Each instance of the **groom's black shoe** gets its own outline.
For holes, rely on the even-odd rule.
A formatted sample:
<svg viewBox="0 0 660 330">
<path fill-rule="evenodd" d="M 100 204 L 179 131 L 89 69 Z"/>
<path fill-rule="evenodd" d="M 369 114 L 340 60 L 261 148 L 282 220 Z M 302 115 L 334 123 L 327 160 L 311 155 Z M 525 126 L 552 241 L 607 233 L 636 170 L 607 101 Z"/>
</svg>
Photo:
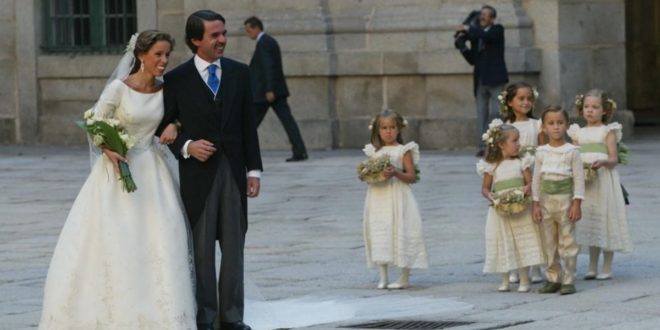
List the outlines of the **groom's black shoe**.
<svg viewBox="0 0 660 330">
<path fill-rule="evenodd" d="M 241 321 L 236 322 L 232 323 L 226 322 L 221 322 L 221 325 L 220 330 L 251 330 L 251 327 L 245 324 Z"/>
<path fill-rule="evenodd" d="M 200 330 L 215 330 L 214 326 L 212 325 L 198 323 L 197 325 L 197 329 Z"/>
<path fill-rule="evenodd" d="M 286 162 L 294 162 L 303 161 L 308 159 L 308 155 L 305 153 L 298 155 L 294 155 L 293 157 L 286 159 Z"/>
</svg>

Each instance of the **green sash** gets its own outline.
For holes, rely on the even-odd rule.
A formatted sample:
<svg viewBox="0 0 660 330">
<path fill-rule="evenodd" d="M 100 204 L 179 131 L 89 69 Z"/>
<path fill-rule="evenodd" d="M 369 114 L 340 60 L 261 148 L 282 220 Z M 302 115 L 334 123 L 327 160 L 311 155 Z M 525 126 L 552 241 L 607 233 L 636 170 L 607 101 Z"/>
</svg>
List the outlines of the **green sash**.
<svg viewBox="0 0 660 330">
<path fill-rule="evenodd" d="M 549 180 L 543 179 L 541 182 L 541 192 L 551 195 L 568 194 L 573 194 L 573 178 L 569 178 L 564 179 L 560 180 Z"/>
<path fill-rule="evenodd" d="M 580 145 L 580 151 L 583 153 L 600 153 L 609 154 L 608 151 L 607 145 L 603 143 L 588 143 L 586 144 Z"/>
<path fill-rule="evenodd" d="M 523 178 L 511 178 L 513 179 L 509 179 L 496 182 L 493 185 L 493 190 L 494 192 L 498 192 L 504 190 L 519 187 L 524 187 L 525 183 Z"/>
</svg>

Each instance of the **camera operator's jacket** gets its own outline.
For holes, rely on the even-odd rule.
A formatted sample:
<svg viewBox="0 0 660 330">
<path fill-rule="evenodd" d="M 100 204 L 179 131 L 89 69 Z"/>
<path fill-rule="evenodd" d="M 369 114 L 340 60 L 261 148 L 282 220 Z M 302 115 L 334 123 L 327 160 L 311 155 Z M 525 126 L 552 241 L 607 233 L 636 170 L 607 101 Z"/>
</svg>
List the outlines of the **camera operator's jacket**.
<svg viewBox="0 0 660 330">
<path fill-rule="evenodd" d="M 500 24 L 496 24 L 485 30 L 478 27 L 470 27 L 467 33 L 470 41 L 470 48 L 462 50 L 461 53 L 468 62 L 474 66 L 474 93 L 476 94 L 478 83 L 488 86 L 495 86 L 507 83 L 509 80 L 504 55 L 505 46 L 504 27 Z"/>
</svg>

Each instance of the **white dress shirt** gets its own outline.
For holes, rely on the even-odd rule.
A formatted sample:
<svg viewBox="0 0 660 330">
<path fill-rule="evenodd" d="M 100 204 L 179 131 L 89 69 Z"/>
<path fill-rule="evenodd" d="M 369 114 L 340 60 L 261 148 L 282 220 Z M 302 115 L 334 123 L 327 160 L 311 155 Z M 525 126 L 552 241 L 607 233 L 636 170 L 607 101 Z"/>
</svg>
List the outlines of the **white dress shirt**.
<svg viewBox="0 0 660 330">
<path fill-rule="evenodd" d="M 208 68 L 211 64 L 215 64 L 217 66 L 216 73 L 217 78 L 221 83 L 222 79 L 222 70 L 220 58 L 212 63 L 210 63 L 204 60 L 197 55 L 195 55 L 193 60 L 196 68 L 204 82 L 207 82 L 209 75 Z M 190 154 L 188 152 L 188 146 L 194 140 L 187 140 L 181 150 L 181 153 L 184 159 L 190 158 Z M 253 177 L 260 178 L 261 174 L 261 170 L 250 170 L 247 175 L 249 177 Z M 209 87 L 209 90 L 213 91 Z M 262 35 L 260 33 L 259 37 Z"/>
<path fill-rule="evenodd" d="M 262 37 L 265 33 L 264 31 L 263 31 L 259 33 L 256 39 L 256 42 L 258 42 Z"/>
<path fill-rule="evenodd" d="M 539 201 L 540 197 L 541 185 L 542 178 L 544 174 L 559 179 L 572 177 L 574 184 L 573 199 L 577 199 L 584 200 L 585 190 L 585 185 L 583 169 L 583 165 L 578 147 L 566 142 L 563 146 L 553 147 L 548 144 L 538 147 L 535 156 L 535 164 L 532 185 L 532 196 L 534 201 Z"/>
</svg>

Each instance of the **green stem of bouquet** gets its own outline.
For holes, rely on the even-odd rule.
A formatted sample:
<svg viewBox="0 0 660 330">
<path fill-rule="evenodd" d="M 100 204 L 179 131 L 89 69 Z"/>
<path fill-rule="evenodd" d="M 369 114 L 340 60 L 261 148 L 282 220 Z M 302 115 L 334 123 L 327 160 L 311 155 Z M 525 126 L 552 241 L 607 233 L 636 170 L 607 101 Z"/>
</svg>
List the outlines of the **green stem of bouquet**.
<svg viewBox="0 0 660 330">
<path fill-rule="evenodd" d="M 120 176 L 120 180 L 122 181 L 123 185 L 124 191 L 129 192 L 133 192 L 137 190 L 136 184 L 135 183 L 130 172 L 128 164 L 122 161 L 119 162 Z"/>
</svg>

